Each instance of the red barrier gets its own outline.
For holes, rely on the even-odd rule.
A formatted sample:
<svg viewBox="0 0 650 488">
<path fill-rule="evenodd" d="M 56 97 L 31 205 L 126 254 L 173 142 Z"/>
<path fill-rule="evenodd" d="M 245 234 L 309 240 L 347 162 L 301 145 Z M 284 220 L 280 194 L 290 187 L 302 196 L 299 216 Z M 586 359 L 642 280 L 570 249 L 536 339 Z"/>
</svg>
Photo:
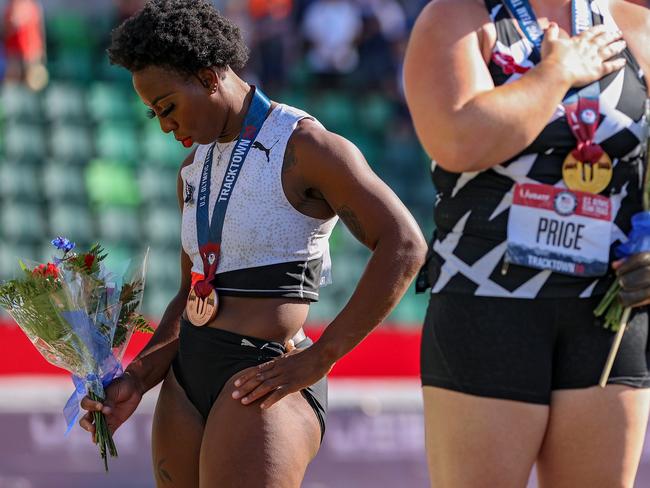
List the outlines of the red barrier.
<svg viewBox="0 0 650 488">
<path fill-rule="evenodd" d="M 407 329 L 384 326 L 374 332 L 352 351 L 335 365 L 331 377 L 372 377 L 413 378 L 419 375 L 419 348 L 420 332 L 418 328 Z M 0 375 L 29 374 L 66 374 L 64 371 L 51 365 L 45 361 L 18 327 L 12 323 L 0 322 Z M 124 363 L 128 363 L 147 343 L 149 336 L 145 334 L 135 334 L 127 350 Z M 322 331 L 322 327 L 307 327 L 306 332 L 313 339 L 317 339 Z"/>
</svg>

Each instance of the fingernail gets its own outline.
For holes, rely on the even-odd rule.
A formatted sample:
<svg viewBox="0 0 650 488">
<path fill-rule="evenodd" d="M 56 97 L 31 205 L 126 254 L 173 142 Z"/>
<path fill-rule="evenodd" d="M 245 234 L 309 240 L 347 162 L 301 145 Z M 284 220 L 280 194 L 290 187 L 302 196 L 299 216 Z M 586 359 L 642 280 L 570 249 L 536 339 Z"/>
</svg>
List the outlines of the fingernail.
<svg viewBox="0 0 650 488">
<path fill-rule="evenodd" d="M 234 384 L 237 387 L 239 387 L 241 383 L 241 380 L 236 380 Z"/>
<path fill-rule="evenodd" d="M 235 399 L 239 398 L 240 394 L 240 392 L 239 391 L 235 391 L 232 393 L 232 397 Z"/>
<path fill-rule="evenodd" d="M 267 407 L 268 406 L 264 403 L 263 403 L 259 406 L 263 409 L 266 409 Z"/>
<path fill-rule="evenodd" d="M 248 397 L 243 397 L 242 400 L 243 403 L 248 403 L 249 399 Z"/>
<path fill-rule="evenodd" d="M 110 407 L 103 407 L 101 411 L 104 415 L 107 415 L 111 413 L 111 411 Z"/>
</svg>

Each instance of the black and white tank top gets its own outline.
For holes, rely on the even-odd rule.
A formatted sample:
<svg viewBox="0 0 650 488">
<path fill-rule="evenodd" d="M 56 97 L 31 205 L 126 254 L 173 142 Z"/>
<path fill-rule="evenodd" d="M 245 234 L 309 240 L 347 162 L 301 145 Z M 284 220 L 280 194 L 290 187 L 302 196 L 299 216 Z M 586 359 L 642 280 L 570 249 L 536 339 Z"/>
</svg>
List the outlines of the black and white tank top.
<svg viewBox="0 0 650 488">
<path fill-rule="evenodd" d="M 611 274 L 597 279 L 572 276 L 515 265 L 502 266 L 507 243 L 507 225 L 515 183 L 539 183 L 565 188 L 562 178 L 562 164 L 568 153 L 576 147 L 576 141 L 567 123 L 563 105 L 559 104 L 547 125 L 533 143 L 512 159 L 481 172 L 451 173 L 432 163 L 432 177 L 437 193 L 434 209 L 435 229 L 428 267 L 428 281 L 432 286 L 432 293 L 448 292 L 486 296 L 525 298 L 560 297 L 586 297 L 603 293 L 611 282 Z M 601 194 L 611 198 L 613 211 L 613 230 L 610 240 L 610 252 L 629 231 L 631 215 L 642 209 L 646 157 L 647 123 L 645 112 L 647 94 L 646 81 L 638 63 L 627 48 L 622 55 L 627 59 L 626 67 L 600 80 L 600 104 L 601 120 L 595 139 L 612 158 L 614 165 L 613 179 Z M 531 43 L 517 28 L 516 22 L 499 0 L 485 0 L 490 17 L 496 28 L 497 38 L 489 68 L 495 86 L 511 83 L 522 76 L 522 72 L 540 61 Z M 591 7 L 594 24 L 604 24 L 613 31 L 617 28 L 604 0 L 592 0 Z"/>
<path fill-rule="evenodd" d="M 279 104 L 269 114 L 249 152 L 235 186 L 227 209 L 222 233 L 221 254 L 214 284 L 219 294 L 235 296 L 301 298 L 312 301 L 318 300 L 319 287 L 331 283 L 331 266 L 328 240 L 339 217 L 323 220 L 306 216 L 295 209 L 286 197 L 282 184 L 282 170 L 285 151 L 290 137 L 300 120 L 313 117 L 295 108 Z M 198 247 L 196 224 L 196 197 L 204 161 L 210 145 L 199 145 L 193 163 L 183 168 L 181 173 L 186 197 L 182 214 L 182 246 L 192 261 L 192 273 L 203 274 L 203 266 Z M 236 141 L 228 143 L 216 143 L 213 155 L 209 215 L 211 220 L 215 201 Z"/>
</svg>

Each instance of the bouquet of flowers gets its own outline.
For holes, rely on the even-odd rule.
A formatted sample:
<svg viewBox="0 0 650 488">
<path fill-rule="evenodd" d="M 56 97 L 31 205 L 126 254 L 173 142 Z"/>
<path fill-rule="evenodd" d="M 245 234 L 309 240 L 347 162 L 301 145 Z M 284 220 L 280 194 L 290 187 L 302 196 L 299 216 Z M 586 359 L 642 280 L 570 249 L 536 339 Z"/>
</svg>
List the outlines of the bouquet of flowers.
<svg viewBox="0 0 650 488">
<path fill-rule="evenodd" d="M 51 243 L 63 252 L 63 256 L 45 264 L 19 262 L 24 276 L 0 284 L 0 304 L 11 316 L 47 361 L 70 372 L 76 389 L 63 409 L 67 424 L 66 435 L 80 416 L 79 402 L 85 394 L 97 401 L 104 401 L 104 387 L 122 373 L 121 360 L 134 331 L 154 332 L 139 311 L 144 288 L 147 253 L 140 261 L 124 265 L 122 272 L 110 272 L 103 263 L 107 255 L 98 243 L 85 253 L 72 252 L 76 244 L 59 236 Z M 95 437 L 106 471 L 108 467 L 107 453 L 117 457 L 117 451 L 104 416 L 101 412 L 93 412 L 96 428 Z"/>
</svg>

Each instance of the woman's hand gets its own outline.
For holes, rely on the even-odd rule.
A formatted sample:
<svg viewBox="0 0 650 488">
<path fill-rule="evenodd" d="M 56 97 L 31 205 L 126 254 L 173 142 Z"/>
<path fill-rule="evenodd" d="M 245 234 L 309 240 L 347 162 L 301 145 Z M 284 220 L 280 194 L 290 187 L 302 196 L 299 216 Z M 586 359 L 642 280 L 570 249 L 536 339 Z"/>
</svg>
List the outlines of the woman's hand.
<svg viewBox="0 0 650 488">
<path fill-rule="evenodd" d="M 289 394 L 299 391 L 314 384 L 329 373 L 334 364 L 322 359 L 323 355 L 319 354 L 314 345 L 306 349 L 294 349 L 284 355 L 255 367 L 249 368 L 241 372 L 236 378 L 234 384 L 236 389 L 232 395 L 235 400 L 240 399 L 242 404 L 248 405 L 267 395 L 261 404 L 261 408 L 268 408 Z"/>
<path fill-rule="evenodd" d="M 613 265 L 622 288 L 619 294 L 619 298 L 624 307 L 635 307 L 650 304 L 650 252 L 643 252 L 634 255 L 623 261 L 616 261 Z"/>
<path fill-rule="evenodd" d="M 93 412 L 100 411 L 105 415 L 110 432 L 113 433 L 129 418 L 136 409 L 142 398 L 142 393 L 134 377 L 128 371 L 125 374 L 114 380 L 106 387 L 105 391 L 106 397 L 103 404 L 99 402 L 94 401 L 87 396 L 81 401 L 81 407 L 88 412 L 80 419 L 79 423 L 82 428 L 90 432 L 94 442 L 95 434 L 95 426 L 93 422 Z"/>
<path fill-rule="evenodd" d="M 626 62 L 624 58 L 611 59 L 623 51 L 626 45 L 621 32 L 607 31 L 604 25 L 597 25 L 576 36 L 568 38 L 559 38 L 559 26 L 552 22 L 546 31 L 542 45 L 542 61 L 558 63 L 573 87 L 581 87 L 600 79 L 610 73 L 623 68 Z"/>
</svg>

